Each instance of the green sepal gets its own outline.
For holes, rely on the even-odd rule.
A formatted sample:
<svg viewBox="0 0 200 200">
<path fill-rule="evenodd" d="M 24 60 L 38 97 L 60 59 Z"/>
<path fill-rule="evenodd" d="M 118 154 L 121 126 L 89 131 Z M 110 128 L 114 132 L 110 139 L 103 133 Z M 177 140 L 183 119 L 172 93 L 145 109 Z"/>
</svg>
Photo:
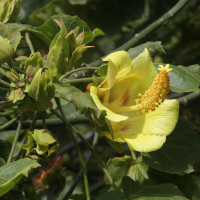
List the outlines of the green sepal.
<svg viewBox="0 0 200 200">
<path fill-rule="evenodd" d="M 98 70 L 98 75 L 102 76 L 103 77 L 107 75 L 108 64 L 103 64 L 98 68 L 97 72 Z"/>
<path fill-rule="evenodd" d="M 82 45 L 77 47 L 72 54 L 71 58 L 69 59 L 69 63 L 67 67 L 67 71 L 71 71 L 76 61 L 82 57 L 82 52 L 84 52 L 87 48 L 91 48 L 89 46 L 85 46 L 85 44 Z"/>
<path fill-rule="evenodd" d="M 76 42 L 77 46 L 78 46 L 82 45 L 84 38 L 84 29 L 76 38 Z"/>
<path fill-rule="evenodd" d="M 51 74 L 48 70 L 43 73 L 41 73 L 42 71 L 42 69 L 39 69 L 35 75 L 30 85 L 28 92 L 29 96 L 36 100 L 38 102 L 45 102 L 49 100 L 54 96 L 55 90 L 51 80 Z"/>
<path fill-rule="evenodd" d="M 29 132 L 28 140 L 27 144 L 25 144 L 21 145 L 21 148 L 27 150 L 27 152 L 26 154 L 30 156 L 33 159 L 40 159 L 49 160 L 54 152 L 58 152 L 59 150 L 59 145 L 57 141 L 53 136 L 53 135 L 50 131 L 45 129 L 40 129 L 42 130 L 35 129 L 33 133 L 31 132 Z"/>
<path fill-rule="evenodd" d="M 42 130 L 35 129 L 34 132 L 34 136 L 33 134 L 34 139 L 37 143 L 41 145 L 46 146 L 50 144 L 53 144 L 55 141 L 56 143 L 56 141 L 53 136 L 53 135 L 50 131 L 45 129 L 40 129 Z"/>
<path fill-rule="evenodd" d="M 33 147 L 34 149 L 35 144 L 33 136 L 33 133 L 30 131 L 28 134 L 28 140 L 27 144 L 22 144 L 21 147 L 23 149 L 27 150 L 27 151 L 32 149 Z"/>
<path fill-rule="evenodd" d="M 13 90 L 15 89 L 12 90 L 7 93 L 7 97 L 8 101 L 13 101 L 11 102 L 15 103 L 19 101 L 24 99 L 25 95 L 21 89 Z"/>
<path fill-rule="evenodd" d="M 3 38 L 0 34 L 0 56 L 1 54 L 0 59 L 0 65 L 6 62 L 10 61 L 14 53 L 13 47 L 10 41 L 6 38 Z"/>
<path fill-rule="evenodd" d="M 34 76 L 40 68 L 43 68 L 43 59 L 40 53 L 38 52 L 34 54 L 32 55 L 34 56 L 30 56 L 25 62 L 25 64 L 24 68 L 26 72 L 26 78 L 28 79 L 30 77 L 34 77 Z"/>
<path fill-rule="evenodd" d="M 48 151 L 49 145 L 45 146 L 38 144 L 37 145 L 36 150 L 37 154 L 42 155 L 46 153 Z"/>
<path fill-rule="evenodd" d="M 16 83 L 20 81 L 20 75 L 13 69 L 9 70 L 11 71 L 6 72 L 7 76 L 10 80 L 12 82 Z"/>
<path fill-rule="evenodd" d="M 69 44 L 69 56 L 70 58 L 72 54 L 76 48 L 77 47 L 76 38 L 73 30 L 71 31 L 70 31 L 68 35 L 67 34 L 66 38 Z"/>
</svg>

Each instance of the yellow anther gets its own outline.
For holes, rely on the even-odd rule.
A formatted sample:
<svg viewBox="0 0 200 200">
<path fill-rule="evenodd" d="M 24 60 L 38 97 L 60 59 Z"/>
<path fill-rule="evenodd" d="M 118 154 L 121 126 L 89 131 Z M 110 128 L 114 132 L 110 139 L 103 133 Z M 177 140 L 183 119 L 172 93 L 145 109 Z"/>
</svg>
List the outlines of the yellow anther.
<svg viewBox="0 0 200 200">
<path fill-rule="evenodd" d="M 141 98 L 139 102 L 138 98 L 136 101 L 137 106 L 137 110 L 142 110 L 142 113 L 148 113 L 149 110 L 154 111 L 156 107 L 157 107 L 162 103 L 163 103 L 167 96 L 169 89 L 169 79 L 168 72 L 172 70 L 173 69 L 169 68 L 169 64 L 168 63 L 165 67 L 161 65 L 158 66 L 161 67 L 157 69 L 161 72 L 155 77 L 155 78 L 152 84 L 149 89 L 145 92 L 143 96 L 139 93 L 138 96 L 142 97 Z M 139 103 L 141 101 L 140 105 Z"/>
</svg>

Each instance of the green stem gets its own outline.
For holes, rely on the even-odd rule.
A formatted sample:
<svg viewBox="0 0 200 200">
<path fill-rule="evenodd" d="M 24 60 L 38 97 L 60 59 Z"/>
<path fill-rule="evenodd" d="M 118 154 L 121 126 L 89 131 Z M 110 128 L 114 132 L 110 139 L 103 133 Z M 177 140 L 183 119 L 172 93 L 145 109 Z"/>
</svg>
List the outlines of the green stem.
<svg viewBox="0 0 200 200">
<path fill-rule="evenodd" d="M 1 84 L 9 88 L 11 87 L 10 84 L 0 79 L 0 84 Z"/>
<path fill-rule="evenodd" d="M 78 79 L 71 80 L 65 81 L 62 82 L 67 83 L 71 83 L 69 84 L 74 83 L 87 82 L 93 82 L 93 78 L 80 78 Z"/>
<path fill-rule="evenodd" d="M 134 46 L 135 44 L 148 35 L 153 31 L 157 29 L 164 24 L 171 18 L 175 16 L 175 14 L 177 14 L 190 0 L 180 0 L 175 6 L 168 11 L 161 17 L 153 23 L 149 25 L 149 26 L 139 33 L 135 34 L 134 37 L 124 44 L 118 48 L 113 51 L 113 52 L 121 50 L 125 50 L 125 51 Z M 89 64 L 89 67 L 96 67 L 102 64 L 103 63 L 102 59 L 99 59 L 94 62 Z"/>
<path fill-rule="evenodd" d="M 18 107 L 14 107 L 16 108 L 12 108 L 12 110 L 8 110 L 10 111 L 0 113 L 0 118 L 2 116 L 6 116 L 11 114 L 14 113 L 16 113 L 14 112 L 20 108 Z"/>
<path fill-rule="evenodd" d="M 115 190 L 118 190 L 117 186 L 115 184 L 112 179 L 112 178 L 104 165 L 102 161 L 96 152 L 91 146 L 79 132 L 67 121 L 57 112 L 53 109 L 50 110 L 50 111 L 63 121 L 69 129 L 70 130 L 78 136 L 82 141 L 85 145 L 90 151 L 95 158 L 98 163 L 104 172 L 105 174 L 108 178 L 111 184 Z"/>
<path fill-rule="evenodd" d="M 68 72 L 60 77 L 59 80 L 61 81 L 65 78 L 74 73 L 78 71 L 87 70 L 96 70 L 99 68 L 97 67 L 81 67 L 83 68 L 79 68 Z"/>
<path fill-rule="evenodd" d="M 11 69 L 11 67 L 7 65 L 3 64 L 0 66 L 3 70 L 4 69 L 8 71 L 12 70 Z"/>
<path fill-rule="evenodd" d="M 132 150 L 130 150 L 131 152 L 132 157 L 135 162 L 137 158 L 134 151 Z"/>
<path fill-rule="evenodd" d="M 42 123 L 43 129 L 47 129 L 45 117 L 45 112 L 44 110 L 41 114 L 42 119 Z"/>
<path fill-rule="evenodd" d="M 17 67 L 13 65 L 12 61 L 11 60 L 6 63 L 10 66 L 10 67 L 23 74 L 27 74 L 26 73 L 24 70 Z"/>
<path fill-rule="evenodd" d="M 24 117 L 24 113 L 20 114 L 21 116 L 21 117 L 19 121 L 16 133 L 14 139 L 10 153 L 8 158 L 7 163 L 8 165 L 12 160 L 12 159 L 16 145 L 18 141 L 18 139 L 22 125 L 22 122 Z"/>
<path fill-rule="evenodd" d="M 88 123 L 89 123 L 88 117 L 87 119 L 85 116 L 81 115 L 74 115 L 72 116 L 67 118 L 69 122 L 69 123 L 73 124 Z M 50 128 L 51 127 L 59 126 L 63 126 L 66 124 L 64 123 L 59 119 L 57 118 L 53 118 L 51 119 L 46 119 L 45 122 L 46 122 L 46 126 Z M 32 122 L 32 120 L 26 120 L 28 121 L 24 121 L 22 125 L 22 129 L 26 129 L 30 128 L 30 126 Z M 43 126 L 43 121 L 41 120 L 37 120 L 37 122 L 36 122 L 34 127 L 37 128 L 42 128 Z M 7 127 L 7 130 L 13 130 L 15 128 L 9 127 L 9 129 Z"/>
<path fill-rule="evenodd" d="M 11 91 L 9 90 L 11 89 L 7 88 L 0 87 L 0 91 Z"/>
<path fill-rule="evenodd" d="M 25 34 L 25 38 L 28 45 L 30 49 L 32 54 L 34 54 L 35 53 L 32 43 L 30 39 L 29 34 L 27 31 Z"/>
<path fill-rule="evenodd" d="M 177 99 L 179 102 L 180 106 L 184 106 L 183 107 L 187 106 L 193 102 L 194 101 L 200 98 L 200 92 L 195 92 L 191 93 Z"/>
<path fill-rule="evenodd" d="M 83 171 L 82 168 L 79 173 L 78 173 L 76 178 L 72 184 L 70 188 L 64 197 L 63 200 L 67 200 L 74 190 L 80 179 L 82 175 Z M 98 135 L 99 134 L 95 133 L 93 141 L 92 147 L 94 150 L 98 142 Z M 91 151 L 85 163 L 87 169 L 87 167 L 92 157 L 92 154 Z"/>
<path fill-rule="evenodd" d="M 84 178 L 85 188 L 87 200 L 90 200 L 89 187 L 88 183 L 87 174 L 86 168 L 84 162 L 80 148 L 72 131 L 67 127 L 69 130 L 69 132 L 68 132 L 70 135 L 75 145 L 80 161 L 83 172 Z M 68 122 L 64 112 L 61 105 L 60 100 L 59 98 L 55 98 L 56 102 L 62 116 L 65 120 L 67 122 Z"/>
<path fill-rule="evenodd" d="M 176 14 L 191 0 L 180 0 L 175 6 L 168 11 L 162 16 L 157 20 L 142 31 L 134 36 L 134 37 L 124 44 L 118 48 L 113 51 L 126 50 L 127 50 L 137 43 L 139 41 L 161 26 L 166 23 L 169 19 L 175 16 L 175 14 Z"/>
<path fill-rule="evenodd" d="M 1 126 L 0 127 L 0 131 L 2 131 L 15 122 L 16 122 L 21 115 L 20 113 L 19 115 L 18 115 L 10 121 Z"/>
</svg>

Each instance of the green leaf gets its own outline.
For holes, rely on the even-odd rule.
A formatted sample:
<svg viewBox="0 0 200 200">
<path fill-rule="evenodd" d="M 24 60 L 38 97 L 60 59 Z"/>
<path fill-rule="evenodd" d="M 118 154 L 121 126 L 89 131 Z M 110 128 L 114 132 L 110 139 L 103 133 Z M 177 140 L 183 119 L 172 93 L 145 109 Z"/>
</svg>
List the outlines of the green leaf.
<svg viewBox="0 0 200 200">
<path fill-rule="evenodd" d="M 176 66 L 170 65 L 170 68 L 174 69 L 170 72 L 169 71 L 170 83 L 170 90 L 171 90 L 178 93 L 189 92 L 200 91 L 199 87 L 200 85 L 200 66 L 198 65 L 193 65 L 188 67 L 180 66 Z M 154 63 L 154 65 L 157 69 L 158 68 L 160 64 L 165 66 L 167 64 L 158 63 Z"/>
<path fill-rule="evenodd" d="M 88 44 L 89 42 L 93 41 L 96 36 L 100 35 L 104 35 L 104 34 L 100 29 L 96 29 L 92 32 L 87 24 L 83 21 L 77 16 L 72 16 L 61 13 L 57 14 L 59 15 L 53 15 L 51 19 L 47 20 L 42 26 L 34 28 L 44 34 L 49 40 L 52 40 L 59 31 L 59 27 L 54 21 L 53 23 L 53 19 L 61 20 L 62 17 L 62 21 L 63 20 L 67 30 L 69 32 L 74 29 L 78 26 L 80 27 L 78 33 L 79 34 L 84 31 L 84 38 L 83 42 L 84 44 Z M 50 31 L 53 30 L 52 32 Z"/>
<path fill-rule="evenodd" d="M 4 159 L 4 160 L 6 163 L 11 149 L 11 147 L 12 145 L 8 142 L 0 139 L 0 157 Z"/>
<path fill-rule="evenodd" d="M 160 184 L 169 183 L 171 183 L 177 185 L 179 190 L 186 196 L 191 200 L 193 188 L 193 180 L 191 176 L 187 174 L 183 176 L 180 176 L 176 174 L 170 174 L 159 171 L 152 168 L 143 162 L 142 158 L 140 155 L 134 163 L 134 160 L 129 156 L 123 156 L 125 157 L 121 157 L 110 159 L 107 164 L 107 167 L 115 183 L 118 187 L 120 190 L 121 188 L 121 183 L 122 179 L 124 176 L 128 176 L 138 183 L 145 186 L 152 186 Z M 106 184 L 110 186 L 110 184 L 106 177 L 105 178 Z"/>
<path fill-rule="evenodd" d="M 24 192 L 20 190 L 10 190 L 8 193 L 4 194 L 1 198 L 1 200 L 26 200 L 25 195 L 24 197 Z"/>
<path fill-rule="evenodd" d="M 92 97 L 87 93 L 84 93 L 78 89 L 72 86 L 60 81 L 54 80 L 53 84 L 55 85 L 56 89 L 56 90 L 60 95 L 62 98 L 73 103 L 76 109 L 82 112 L 83 113 L 93 121 L 93 123 L 98 123 L 98 126 L 94 129 L 100 133 L 100 132 L 107 131 L 112 135 L 113 135 L 112 128 L 108 120 L 105 118 L 106 112 L 104 111 L 99 110 L 98 108 L 93 101 Z M 92 114 L 92 118 L 91 116 Z"/>
<path fill-rule="evenodd" d="M 128 156 L 123 156 L 125 157 L 117 157 L 109 160 L 107 164 L 107 168 L 115 183 L 120 189 L 121 187 L 121 182 L 123 177 L 125 176 L 129 176 L 134 180 L 140 183 L 141 184 L 146 180 L 148 179 L 148 175 L 147 173 L 149 166 L 144 163 L 143 164 L 139 158 L 136 162 L 135 162 L 132 157 Z M 105 178 L 106 184 L 109 185 L 111 184 L 109 182 L 106 176 Z"/>
<path fill-rule="evenodd" d="M 28 176 L 28 171 L 32 168 L 36 168 L 40 166 L 35 160 L 27 159 L 29 158 L 23 158 L 25 159 L 18 160 L 0 167 L 0 196 L 1 196 L 6 193 L 13 188 L 16 183 L 24 176 Z"/>
<path fill-rule="evenodd" d="M 9 23 L 5 25 L 9 26 L 7 27 L 15 28 L 19 28 L 19 30 L 24 36 L 25 34 L 25 32 L 29 32 L 31 41 L 33 45 L 35 50 L 45 49 L 47 52 L 51 42 L 46 35 L 41 32 L 37 30 L 33 27 L 29 25 L 14 23 Z"/>
<path fill-rule="evenodd" d="M 20 6 L 21 0 L 1 0 L 0 13 L 0 21 L 4 23 L 8 22 L 9 21 L 15 21 L 18 15 L 20 10 Z"/>
<path fill-rule="evenodd" d="M 148 185 L 146 186 L 162 184 L 166 183 L 170 183 L 175 184 L 178 188 L 184 195 L 186 197 L 189 199 L 192 199 L 194 186 L 194 181 L 191 174 L 186 174 L 182 176 L 175 174 L 170 174 L 156 170 L 150 167 L 149 167 L 147 172 L 148 176 L 148 180 L 144 181 L 142 185 Z"/>
<path fill-rule="evenodd" d="M 129 55 L 131 59 L 132 60 L 136 58 L 137 56 L 143 52 L 145 48 L 147 48 L 151 57 L 153 57 L 155 54 L 160 53 L 165 53 L 163 46 L 162 46 L 160 41 L 156 41 L 158 42 L 148 42 L 144 44 L 138 46 L 134 48 L 129 49 L 127 52 Z"/>
<path fill-rule="evenodd" d="M 155 198 L 158 200 L 169 200 L 167 199 L 174 200 L 188 200 L 183 195 L 177 188 L 175 185 L 171 184 L 165 184 L 154 186 L 144 186 L 140 185 L 132 180 L 130 177 L 126 176 L 122 178 L 122 185 L 124 193 L 128 195 L 128 199 L 133 200 L 137 200 L 141 199 L 146 200 L 154 200 Z"/>
<path fill-rule="evenodd" d="M 119 191 L 110 191 L 106 193 L 105 193 L 97 198 L 97 200 L 126 200 L 126 198 L 127 200 L 126 195 Z"/>
<path fill-rule="evenodd" d="M 190 123 L 186 120 L 180 117 L 177 124 L 175 129 L 167 139 L 166 143 L 164 144 L 162 148 L 156 151 L 148 153 L 142 153 L 144 162 L 149 165 L 153 168 L 164 172 L 175 174 L 179 174 L 181 175 L 193 172 L 195 168 L 199 165 L 200 157 L 200 136 L 197 135 L 196 131 L 196 127 Z"/>
<path fill-rule="evenodd" d="M 9 27 L 3 23 L 1 21 L 0 24 L 0 34 L 3 38 L 7 38 L 11 43 L 13 46 L 14 51 L 16 51 L 16 49 L 21 39 L 21 35 L 18 27 Z"/>
</svg>

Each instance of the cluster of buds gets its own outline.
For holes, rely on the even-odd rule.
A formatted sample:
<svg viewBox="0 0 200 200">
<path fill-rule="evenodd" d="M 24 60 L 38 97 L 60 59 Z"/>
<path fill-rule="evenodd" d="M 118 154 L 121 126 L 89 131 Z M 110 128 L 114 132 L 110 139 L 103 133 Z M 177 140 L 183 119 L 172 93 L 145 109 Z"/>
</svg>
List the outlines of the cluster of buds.
<svg viewBox="0 0 200 200">
<path fill-rule="evenodd" d="M 27 152 L 26 154 L 30 156 L 33 159 L 39 159 L 48 160 L 52 158 L 53 154 L 59 150 L 59 145 L 57 141 L 53 136 L 53 135 L 49 130 L 43 129 L 39 130 L 35 129 L 34 132 L 29 132 L 27 144 L 23 144 L 22 143 L 21 148 L 27 150 Z"/>
</svg>

